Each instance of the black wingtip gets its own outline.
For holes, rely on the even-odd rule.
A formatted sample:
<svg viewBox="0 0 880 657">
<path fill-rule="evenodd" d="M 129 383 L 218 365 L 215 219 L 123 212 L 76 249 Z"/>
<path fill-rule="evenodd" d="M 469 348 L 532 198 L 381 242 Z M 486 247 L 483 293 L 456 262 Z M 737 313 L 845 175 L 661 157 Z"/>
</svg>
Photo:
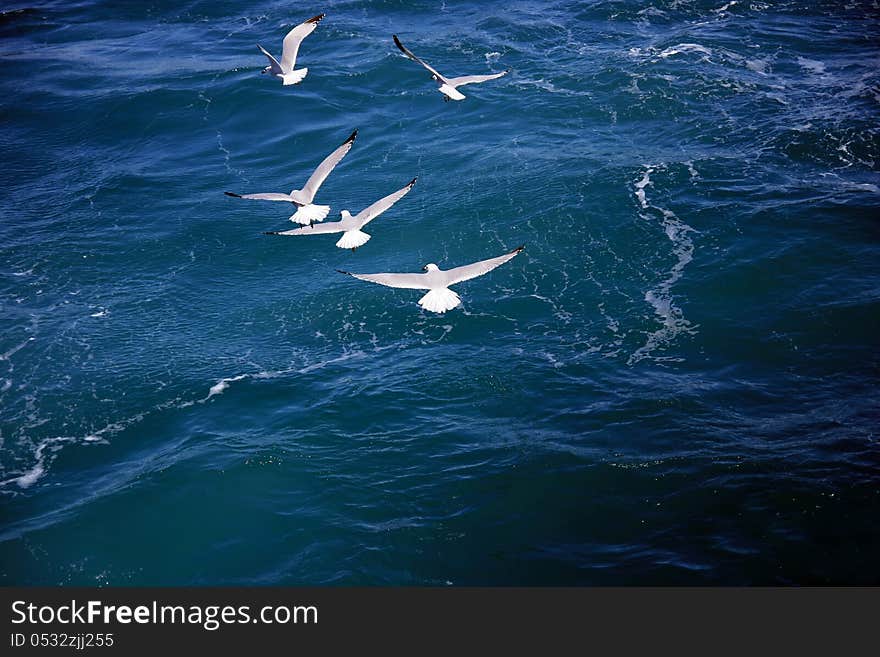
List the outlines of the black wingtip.
<svg viewBox="0 0 880 657">
<path fill-rule="evenodd" d="M 263 233 L 265 235 L 278 235 L 281 233 L 277 231 L 268 231 Z"/>
<path fill-rule="evenodd" d="M 305 21 L 305 23 L 319 23 L 325 16 L 324 12 L 320 14 L 315 16 Z"/>
<path fill-rule="evenodd" d="M 523 244 L 513 250 L 511 253 L 518 253 L 524 250 L 525 249 L 525 245 Z"/>
<path fill-rule="evenodd" d="M 351 272 L 346 271 L 342 270 L 336 269 L 337 272 L 343 274 L 348 275 L 352 275 Z"/>
<path fill-rule="evenodd" d="M 343 144 L 344 145 L 350 143 L 352 143 L 356 138 L 358 133 L 358 129 L 356 128 L 346 140 Z"/>
<path fill-rule="evenodd" d="M 407 186 L 410 187 L 414 186 L 418 179 L 418 177 L 414 177 L 408 184 Z"/>
<path fill-rule="evenodd" d="M 393 34 L 393 39 L 396 45 L 400 50 L 405 52 L 405 49 L 396 34 L 394 36 Z"/>
<path fill-rule="evenodd" d="M 231 197 L 238 198 L 242 198 L 242 196 L 233 192 L 225 191 L 224 194 Z"/>
</svg>

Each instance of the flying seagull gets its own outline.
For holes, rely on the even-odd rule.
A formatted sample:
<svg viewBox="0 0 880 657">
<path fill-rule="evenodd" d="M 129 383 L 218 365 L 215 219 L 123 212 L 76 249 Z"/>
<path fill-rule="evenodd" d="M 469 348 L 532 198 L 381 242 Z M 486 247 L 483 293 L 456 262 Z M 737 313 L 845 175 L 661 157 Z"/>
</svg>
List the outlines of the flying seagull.
<svg viewBox="0 0 880 657">
<path fill-rule="evenodd" d="M 313 204 L 314 197 L 321 185 L 333 169 L 349 151 L 358 133 L 356 128 L 345 142 L 324 159 L 308 180 L 301 190 L 293 189 L 290 194 L 280 193 L 259 193 L 242 195 L 231 192 L 223 192 L 229 196 L 246 199 L 291 202 L 298 208 L 294 214 L 289 217 L 290 221 L 305 225 L 309 225 L 317 221 L 323 221 L 330 211 L 330 206 Z"/>
<path fill-rule="evenodd" d="M 426 310 L 438 313 L 443 313 L 456 307 L 461 303 L 460 297 L 453 291 L 449 290 L 448 286 L 452 285 L 483 275 L 510 260 L 524 249 L 524 245 L 500 256 L 444 271 L 435 264 L 428 264 L 423 267 L 424 273 L 394 273 L 360 274 L 337 270 L 341 273 L 350 275 L 361 280 L 396 288 L 430 290 L 417 302 Z"/>
<path fill-rule="evenodd" d="M 280 62 L 261 46 L 257 44 L 258 49 L 269 59 L 270 64 L 262 70 L 263 74 L 269 73 L 282 80 L 284 86 L 298 84 L 305 78 L 308 72 L 308 68 L 294 70 L 299 47 L 304 38 L 313 32 L 325 15 L 323 13 L 309 19 L 290 30 L 283 40 L 282 55 Z"/>
<path fill-rule="evenodd" d="M 381 199 L 354 216 L 347 210 L 341 210 L 342 221 L 332 222 L 315 226 L 299 228 L 287 231 L 273 232 L 267 232 L 268 235 L 310 235 L 343 232 L 342 237 L 337 241 L 336 246 L 354 251 L 368 241 L 372 236 L 359 230 L 372 220 L 387 210 L 410 191 L 416 182 L 416 177 L 403 188 Z"/>
<path fill-rule="evenodd" d="M 397 46 L 406 56 L 422 65 L 432 74 L 432 79 L 439 84 L 439 91 L 445 95 L 444 100 L 463 100 L 467 97 L 457 90 L 457 87 L 469 84 L 478 83 L 499 78 L 507 74 L 509 69 L 500 73 L 485 75 L 476 75 L 464 76 L 453 78 L 447 78 L 442 75 L 435 69 L 415 55 L 402 44 L 396 35 L 393 35 L 394 42 Z"/>
</svg>

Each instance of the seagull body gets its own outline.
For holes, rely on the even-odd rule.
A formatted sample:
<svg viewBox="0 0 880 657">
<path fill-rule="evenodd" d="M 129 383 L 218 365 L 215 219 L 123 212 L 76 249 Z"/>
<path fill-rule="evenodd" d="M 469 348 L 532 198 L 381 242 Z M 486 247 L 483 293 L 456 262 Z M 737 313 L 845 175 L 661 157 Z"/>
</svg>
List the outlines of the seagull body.
<svg viewBox="0 0 880 657">
<path fill-rule="evenodd" d="M 297 206 L 296 212 L 289 217 L 290 221 L 305 225 L 309 225 L 317 221 L 322 221 L 329 214 L 330 206 L 313 204 L 314 197 L 321 185 L 333 169 L 349 151 L 357 135 L 356 128 L 345 142 L 324 159 L 308 180 L 301 190 L 295 189 L 288 194 L 282 193 L 259 193 L 242 195 L 230 192 L 223 192 L 229 196 L 246 199 L 290 202 Z"/>
<path fill-rule="evenodd" d="M 525 246 L 520 246 L 504 255 L 448 270 L 442 270 L 434 263 L 423 266 L 424 273 L 395 273 L 357 274 L 340 270 L 340 272 L 362 280 L 396 288 L 429 290 L 417 303 L 426 310 L 438 313 L 443 313 L 456 307 L 461 303 L 460 297 L 453 291 L 448 289 L 449 286 L 483 275 L 510 260 L 523 250 Z"/>
<path fill-rule="evenodd" d="M 313 32 L 325 15 L 323 13 L 309 19 L 290 30 L 283 40 L 281 62 L 277 60 L 259 44 L 256 45 L 264 55 L 268 58 L 270 63 L 262 70 L 263 74 L 270 74 L 282 80 L 282 84 L 286 86 L 300 83 L 306 76 L 309 68 L 295 69 L 295 65 L 299 47 L 304 38 Z"/>
<path fill-rule="evenodd" d="M 343 232 L 342 236 L 335 245 L 340 248 L 355 250 L 367 242 L 372 236 L 360 230 L 365 225 L 388 209 L 410 191 L 418 178 L 414 178 L 403 188 L 381 199 L 354 216 L 347 210 L 341 210 L 342 221 L 331 222 L 317 226 L 304 227 L 286 231 L 265 233 L 272 235 L 309 235 L 335 233 Z"/>
<path fill-rule="evenodd" d="M 457 87 L 469 84 L 478 83 L 499 78 L 507 74 L 510 71 L 504 71 L 500 73 L 485 75 L 474 75 L 451 78 L 444 77 L 438 71 L 416 56 L 403 45 L 395 34 L 393 36 L 394 42 L 401 51 L 409 58 L 419 63 L 432 74 L 432 79 L 438 83 L 440 92 L 444 94 L 444 100 L 464 100 L 466 96 L 459 92 Z"/>
</svg>

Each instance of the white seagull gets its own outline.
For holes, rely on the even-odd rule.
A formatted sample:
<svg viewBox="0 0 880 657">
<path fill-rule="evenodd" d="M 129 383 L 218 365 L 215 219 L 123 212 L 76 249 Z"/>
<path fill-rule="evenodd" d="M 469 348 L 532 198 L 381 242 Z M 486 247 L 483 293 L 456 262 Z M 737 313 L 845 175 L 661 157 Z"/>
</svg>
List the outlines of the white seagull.
<svg viewBox="0 0 880 657">
<path fill-rule="evenodd" d="M 342 220 L 314 226 L 294 229 L 287 231 L 276 231 L 264 233 L 270 235 L 311 235 L 343 232 L 342 236 L 335 245 L 340 248 L 355 250 L 366 243 L 372 236 L 360 230 L 369 222 L 387 210 L 410 191 L 416 182 L 416 177 L 403 188 L 381 199 L 354 216 L 347 210 L 341 210 Z"/>
<path fill-rule="evenodd" d="M 396 35 L 393 35 L 394 42 L 401 51 L 409 58 L 419 63 L 429 71 L 432 75 L 432 79 L 439 84 L 439 91 L 445 95 L 444 100 L 463 100 L 467 97 L 457 90 L 457 87 L 469 84 L 478 83 L 499 78 L 507 74 L 509 69 L 500 73 L 485 75 L 476 75 L 464 76 L 453 78 L 447 78 L 442 75 L 435 69 L 415 55 L 402 44 Z"/>
<path fill-rule="evenodd" d="M 460 297 L 453 291 L 448 289 L 449 286 L 483 275 L 510 260 L 524 249 L 524 245 L 500 256 L 444 271 L 435 264 L 428 264 L 423 267 L 424 273 L 394 273 L 360 274 L 337 270 L 341 273 L 350 275 L 358 279 L 395 288 L 430 290 L 417 303 L 425 309 L 437 313 L 443 313 L 456 307 L 461 303 Z"/>
<path fill-rule="evenodd" d="M 317 221 L 323 221 L 330 211 L 330 206 L 313 204 L 314 197 L 321 185 L 333 169 L 349 151 L 358 133 L 356 128 L 345 142 L 324 159 L 308 180 L 302 190 L 294 189 L 289 194 L 281 193 L 258 193 L 241 195 L 231 192 L 223 192 L 228 196 L 245 199 L 289 202 L 295 204 L 298 208 L 294 214 L 289 217 L 290 221 L 305 225 L 309 225 Z"/>
<path fill-rule="evenodd" d="M 269 73 L 282 80 L 284 86 L 298 84 L 305 78 L 308 72 L 308 68 L 294 70 L 299 47 L 304 38 L 313 32 L 325 15 L 323 13 L 309 19 L 290 30 L 283 40 L 281 62 L 277 60 L 259 44 L 256 45 L 269 60 L 270 64 L 262 70 L 263 74 Z"/>
</svg>

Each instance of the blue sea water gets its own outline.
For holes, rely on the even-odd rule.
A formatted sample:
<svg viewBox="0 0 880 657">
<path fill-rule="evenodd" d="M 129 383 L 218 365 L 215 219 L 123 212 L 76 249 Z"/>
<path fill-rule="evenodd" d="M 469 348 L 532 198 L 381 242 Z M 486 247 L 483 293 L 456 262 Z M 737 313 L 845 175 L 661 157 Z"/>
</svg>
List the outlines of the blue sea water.
<svg viewBox="0 0 880 657">
<path fill-rule="evenodd" d="M 0 13 L 0 584 L 363 584 L 370 585 L 879 584 L 880 578 L 880 12 L 877 2 L 698 0 L 367 2 L 13 0 Z M 356 127 L 360 137 L 321 189 L 318 202 L 356 211 L 419 176 L 413 192 L 368 227 L 373 239 L 355 253 L 334 248 L 335 237 L 281 238 L 261 234 L 290 228 L 288 206 L 228 199 L 222 192 L 289 191 Z M 334 272 L 418 271 L 428 261 L 450 267 L 503 253 L 523 242 L 524 253 L 487 276 L 457 286 L 464 305 L 442 316 L 421 311 L 417 292 L 370 285 Z M 287 29 L 320 11 L 327 16 L 299 51 L 308 78 L 291 88 L 259 74 L 265 63 L 256 42 L 277 54 Z M 466 101 L 445 103 L 424 70 L 396 50 L 392 33 L 444 74 L 512 72 L 499 80 L 463 88 Z"/>
</svg>

